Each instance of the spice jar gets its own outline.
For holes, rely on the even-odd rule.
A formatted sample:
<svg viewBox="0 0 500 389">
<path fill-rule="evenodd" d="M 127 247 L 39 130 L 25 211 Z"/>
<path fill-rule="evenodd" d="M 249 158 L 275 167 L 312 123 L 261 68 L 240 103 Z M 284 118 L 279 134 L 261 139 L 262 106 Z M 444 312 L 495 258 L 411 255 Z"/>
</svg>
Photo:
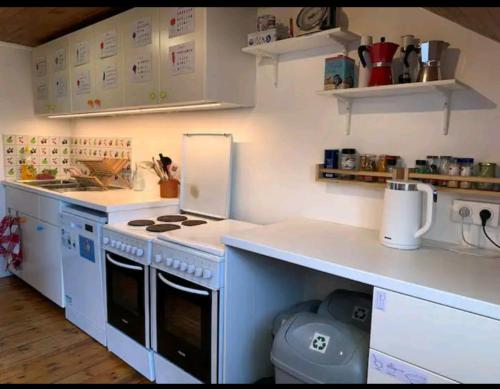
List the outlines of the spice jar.
<svg viewBox="0 0 500 389">
<path fill-rule="evenodd" d="M 346 149 L 341 149 L 340 167 L 344 170 L 355 170 L 356 168 L 356 150 L 352 148 L 344 148 Z M 354 175 L 339 175 L 340 178 L 345 179 L 354 179 Z"/>
<path fill-rule="evenodd" d="M 387 172 L 387 167 L 388 169 L 387 162 L 387 156 L 385 155 L 381 155 L 378 157 L 377 164 L 377 172 Z M 386 178 L 384 177 L 378 177 L 377 181 L 382 183 L 386 181 Z"/>
<path fill-rule="evenodd" d="M 449 166 L 450 160 L 453 158 L 450 156 L 440 156 L 439 161 L 439 174 L 444 175 L 448 175 Z M 439 180 L 438 183 L 439 186 L 447 186 L 447 181 L 445 180 Z"/>
<path fill-rule="evenodd" d="M 460 176 L 462 176 L 467 177 L 472 176 L 472 172 L 474 159 L 472 158 L 463 158 L 459 160 L 459 162 L 461 167 L 460 170 Z M 471 189 L 472 187 L 472 183 L 467 181 L 460 181 L 459 186 L 460 188 L 465 189 Z"/>
<path fill-rule="evenodd" d="M 457 158 L 452 158 L 448 166 L 448 175 L 451 176 L 459 176 L 460 174 L 460 165 Z M 448 180 L 447 185 L 450 188 L 457 188 L 458 186 L 458 181 L 452 180 Z"/>
<path fill-rule="evenodd" d="M 426 157 L 427 159 L 427 164 L 430 170 L 430 174 L 439 174 L 439 157 L 437 156 L 430 155 Z M 428 182 L 433 185 L 437 185 L 438 181 L 437 179 L 432 179 Z"/>
<path fill-rule="evenodd" d="M 496 163 L 488 162 L 482 162 L 484 163 L 479 163 L 479 172 L 478 176 L 483 177 L 490 177 L 494 178 L 495 177 L 496 169 Z M 494 190 L 495 188 L 495 184 L 493 183 L 477 183 L 477 189 L 484 190 Z"/>
<path fill-rule="evenodd" d="M 376 169 L 376 156 L 372 154 L 364 154 L 360 156 L 360 170 L 363 171 L 375 171 Z M 372 182 L 374 178 L 373 176 L 359 176 L 361 180 L 367 181 L 368 182 Z"/>
<path fill-rule="evenodd" d="M 416 160 L 415 162 L 416 166 L 415 169 L 415 173 L 422 174 L 430 174 L 431 172 L 426 160 Z M 427 183 L 431 180 L 427 179 L 421 179 L 422 183 L 423 182 Z"/>
<path fill-rule="evenodd" d="M 386 156 L 387 162 L 387 172 L 392 173 L 397 167 L 397 162 L 399 158 L 399 156 Z M 386 177 L 385 179 L 384 177 L 384 182 L 387 181 Z"/>
</svg>

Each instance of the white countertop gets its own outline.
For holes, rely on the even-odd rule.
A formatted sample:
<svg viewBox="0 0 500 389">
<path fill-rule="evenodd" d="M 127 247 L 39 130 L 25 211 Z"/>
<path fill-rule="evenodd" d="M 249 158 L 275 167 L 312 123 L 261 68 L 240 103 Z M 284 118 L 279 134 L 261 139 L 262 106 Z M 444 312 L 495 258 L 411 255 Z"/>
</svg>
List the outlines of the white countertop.
<svg viewBox="0 0 500 389">
<path fill-rule="evenodd" d="M 483 258 L 475 256 L 458 254 L 435 246 L 446 246 L 446 244 L 428 241 L 424 241 L 424 247 L 417 250 L 399 250 L 386 247 L 378 243 L 378 231 L 370 230 L 330 222 L 300 218 L 223 235 L 222 242 L 228 245 L 320 271 L 409 295 L 500 320 L 500 258 Z"/>
<path fill-rule="evenodd" d="M 3 181 L 3 185 L 25 190 L 45 196 L 55 198 L 65 202 L 90 208 L 107 213 L 145 208 L 161 207 L 171 205 L 176 205 L 180 202 L 178 198 L 168 199 L 159 197 L 159 190 L 154 192 L 142 191 L 136 191 L 129 189 L 124 189 L 104 191 L 97 191 L 67 192 L 61 193 L 12 181 Z"/>
</svg>

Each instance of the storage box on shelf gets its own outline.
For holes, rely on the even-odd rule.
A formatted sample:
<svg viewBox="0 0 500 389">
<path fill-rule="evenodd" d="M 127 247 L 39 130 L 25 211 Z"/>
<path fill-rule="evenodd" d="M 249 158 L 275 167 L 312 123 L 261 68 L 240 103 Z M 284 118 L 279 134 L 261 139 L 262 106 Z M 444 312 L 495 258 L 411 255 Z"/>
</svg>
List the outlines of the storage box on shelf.
<svg viewBox="0 0 500 389">
<path fill-rule="evenodd" d="M 368 171 L 353 170 L 333 169 L 324 168 L 322 164 L 318 164 L 317 167 L 316 181 L 328 183 L 339 183 L 355 185 L 362 185 L 374 188 L 384 188 L 386 184 L 378 182 L 372 182 L 352 180 L 337 178 L 324 178 L 321 174 L 326 173 L 355 176 L 384 177 L 391 179 L 416 180 L 442 180 L 465 181 L 475 183 L 487 183 L 500 185 L 500 178 L 469 176 L 453 176 L 434 174 L 426 174 L 414 173 L 412 168 L 397 168 L 391 173 Z M 482 196 L 487 196 L 500 197 L 500 191 L 472 189 L 441 187 L 437 186 L 436 189 L 443 192 L 457 193 Z"/>
</svg>

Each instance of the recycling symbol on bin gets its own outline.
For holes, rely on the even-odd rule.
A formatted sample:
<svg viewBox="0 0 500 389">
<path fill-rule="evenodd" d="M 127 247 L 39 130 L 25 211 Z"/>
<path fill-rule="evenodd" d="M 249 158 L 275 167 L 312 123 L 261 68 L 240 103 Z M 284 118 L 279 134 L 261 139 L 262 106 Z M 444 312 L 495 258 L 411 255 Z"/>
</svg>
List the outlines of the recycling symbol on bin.
<svg viewBox="0 0 500 389">
<path fill-rule="evenodd" d="M 329 342 L 330 337 L 316 332 L 313 337 L 313 338 L 309 347 L 310 349 L 321 353 L 325 353 Z"/>
</svg>

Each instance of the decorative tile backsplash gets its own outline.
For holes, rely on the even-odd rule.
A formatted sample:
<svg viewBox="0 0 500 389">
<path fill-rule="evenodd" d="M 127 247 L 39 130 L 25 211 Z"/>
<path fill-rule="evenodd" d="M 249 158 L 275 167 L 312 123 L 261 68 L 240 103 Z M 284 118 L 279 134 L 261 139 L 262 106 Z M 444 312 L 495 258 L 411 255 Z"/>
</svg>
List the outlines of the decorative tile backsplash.
<svg viewBox="0 0 500 389">
<path fill-rule="evenodd" d="M 5 179 L 21 179 L 21 165 L 27 165 L 37 173 L 41 173 L 45 169 L 57 169 L 57 178 L 69 177 L 64 171 L 65 167 L 74 166 L 82 170 L 84 174 L 89 174 L 88 170 L 82 163 L 76 162 L 80 159 L 125 158 L 131 160 L 132 146 L 132 138 L 86 137 L 23 135 L 3 135 L 3 155 L 5 175 Z M 130 173 L 130 163 L 124 168 L 124 173 Z"/>
</svg>

